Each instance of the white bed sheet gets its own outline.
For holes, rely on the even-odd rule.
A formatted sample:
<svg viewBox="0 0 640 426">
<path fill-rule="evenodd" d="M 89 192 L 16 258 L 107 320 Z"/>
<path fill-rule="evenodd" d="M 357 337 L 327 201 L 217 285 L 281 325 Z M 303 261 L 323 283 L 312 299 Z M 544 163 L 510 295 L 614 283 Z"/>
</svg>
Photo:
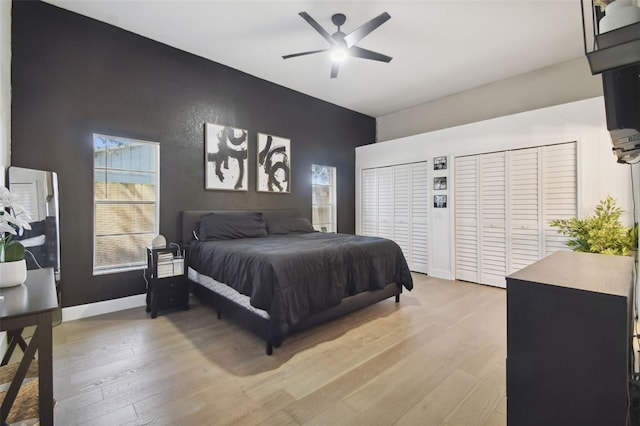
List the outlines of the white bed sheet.
<svg viewBox="0 0 640 426">
<path fill-rule="evenodd" d="M 270 318 L 268 312 L 254 307 L 250 304 L 250 300 L 249 296 L 243 295 L 231 287 L 216 280 L 206 275 L 201 274 L 190 267 L 188 269 L 188 278 L 192 281 L 241 306 L 268 320 Z"/>
</svg>

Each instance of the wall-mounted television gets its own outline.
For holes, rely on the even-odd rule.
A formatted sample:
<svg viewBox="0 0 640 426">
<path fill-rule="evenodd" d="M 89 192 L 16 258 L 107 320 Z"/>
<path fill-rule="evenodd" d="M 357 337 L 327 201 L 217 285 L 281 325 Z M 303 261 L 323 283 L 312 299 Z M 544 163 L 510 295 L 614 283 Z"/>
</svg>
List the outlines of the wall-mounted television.
<svg viewBox="0 0 640 426">
<path fill-rule="evenodd" d="M 603 72 L 602 76 L 607 125 L 612 139 L 613 149 L 620 163 L 626 163 L 635 162 L 636 158 L 640 156 L 640 64 L 635 64 L 630 66 Z"/>
</svg>

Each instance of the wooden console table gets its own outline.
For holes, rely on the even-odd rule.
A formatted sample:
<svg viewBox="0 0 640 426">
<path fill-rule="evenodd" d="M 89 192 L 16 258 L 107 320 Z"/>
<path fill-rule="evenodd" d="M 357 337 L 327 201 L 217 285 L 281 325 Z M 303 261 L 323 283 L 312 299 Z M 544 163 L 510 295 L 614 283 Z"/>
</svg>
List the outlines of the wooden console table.
<svg viewBox="0 0 640 426">
<path fill-rule="evenodd" d="M 28 271 L 25 283 L 19 286 L 0 289 L 0 296 L 5 297 L 0 302 L 0 331 L 6 331 L 9 339 L 9 346 L 0 365 L 4 366 L 8 363 L 16 347 L 19 346 L 24 352 L 23 356 L 2 403 L 0 413 L 1 424 L 6 424 L 8 417 L 30 365 L 37 351 L 38 355 L 39 400 L 39 416 L 40 424 L 44 426 L 53 425 L 53 383 L 52 360 L 52 312 L 58 305 L 55 286 L 54 272 L 52 268 Z M 24 327 L 35 326 L 34 333 L 28 345 L 23 338 L 22 334 Z"/>
</svg>

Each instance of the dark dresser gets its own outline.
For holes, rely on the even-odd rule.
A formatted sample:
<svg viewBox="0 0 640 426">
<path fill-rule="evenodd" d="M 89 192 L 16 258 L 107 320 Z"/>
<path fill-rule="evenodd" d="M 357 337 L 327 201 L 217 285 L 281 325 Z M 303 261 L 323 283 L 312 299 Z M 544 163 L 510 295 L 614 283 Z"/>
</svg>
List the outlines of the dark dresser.
<svg viewBox="0 0 640 426">
<path fill-rule="evenodd" d="M 535 425 L 625 426 L 627 417 L 627 391 L 631 370 L 630 363 L 634 258 L 629 257 L 562 251 L 553 254 L 507 277 L 507 421 L 510 426 Z"/>
</svg>

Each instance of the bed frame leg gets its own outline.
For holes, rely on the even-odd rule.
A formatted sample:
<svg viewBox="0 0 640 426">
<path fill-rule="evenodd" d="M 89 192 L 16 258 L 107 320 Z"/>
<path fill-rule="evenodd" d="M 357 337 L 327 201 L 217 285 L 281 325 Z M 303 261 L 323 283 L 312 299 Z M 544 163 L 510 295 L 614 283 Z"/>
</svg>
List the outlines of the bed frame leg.
<svg viewBox="0 0 640 426">
<path fill-rule="evenodd" d="M 396 294 L 395 297 L 395 303 L 399 303 L 400 299 L 400 294 Z"/>
<path fill-rule="evenodd" d="M 217 312 L 217 317 L 219 321 L 221 318 L 221 304 L 219 300 L 217 299 L 215 299 L 214 305 L 215 309 Z"/>
<path fill-rule="evenodd" d="M 268 341 L 266 344 L 266 353 L 268 356 L 272 355 L 273 351 L 273 347 Z"/>
</svg>

